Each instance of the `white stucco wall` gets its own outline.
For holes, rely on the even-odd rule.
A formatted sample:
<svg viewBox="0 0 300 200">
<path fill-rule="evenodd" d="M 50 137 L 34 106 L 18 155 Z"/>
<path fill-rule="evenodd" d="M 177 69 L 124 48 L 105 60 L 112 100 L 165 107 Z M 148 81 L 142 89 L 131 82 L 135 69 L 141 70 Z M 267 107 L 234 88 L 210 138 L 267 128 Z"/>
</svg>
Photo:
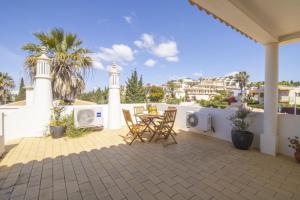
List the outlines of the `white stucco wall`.
<svg viewBox="0 0 300 200">
<path fill-rule="evenodd" d="M 2 112 L 0 112 L 0 156 L 5 152 L 4 137 L 4 126 L 3 121 L 4 123 L 4 113 Z"/>
<path fill-rule="evenodd" d="M 205 108 L 198 106 L 180 106 L 176 106 L 178 111 L 175 123 L 175 128 L 185 130 L 190 130 L 186 128 L 186 111 L 198 111 L 210 113 L 212 117 L 212 124 L 215 130 L 214 137 L 231 142 L 231 127 L 228 118 L 235 110 L 229 109 L 225 109 Z M 0 112 L 6 113 L 5 120 L 5 141 L 18 138 L 36 136 L 30 130 L 31 124 L 34 123 L 34 117 L 27 112 L 25 108 L 21 109 L 16 108 L 12 109 L 1 107 Z M 288 137 L 292 137 L 296 135 L 300 137 L 300 116 L 284 114 L 278 114 L 278 137 L 279 141 L 278 146 L 278 152 L 285 155 L 293 156 L 293 150 L 288 147 Z M 255 134 L 253 145 L 253 148 L 259 148 L 259 136 L 263 131 L 263 113 L 259 112 L 255 112 L 248 118 L 251 123 L 249 130 Z M 74 107 L 89 107 L 87 108 L 96 107 L 101 107 L 103 111 L 104 128 L 107 128 L 108 122 L 108 107 L 107 103 L 102 105 L 66 106 L 65 113 L 69 114 L 73 111 Z M 129 109 L 132 115 L 135 106 L 139 106 L 141 105 L 146 107 L 146 104 L 121 104 L 121 109 Z M 173 106 L 175 105 L 157 104 L 158 110 L 164 111 L 169 106 Z M 124 118 L 121 110 L 120 109 L 121 117 L 121 122 L 122 126 L 125 126 Z M 1 135 L 0 137 L 0 145 L 1 143 Z M 0 153 L 1 151 L 1 144 L 0 146 Z M 135 118 L 132 116 L 134 121 Z"/>
</svg>

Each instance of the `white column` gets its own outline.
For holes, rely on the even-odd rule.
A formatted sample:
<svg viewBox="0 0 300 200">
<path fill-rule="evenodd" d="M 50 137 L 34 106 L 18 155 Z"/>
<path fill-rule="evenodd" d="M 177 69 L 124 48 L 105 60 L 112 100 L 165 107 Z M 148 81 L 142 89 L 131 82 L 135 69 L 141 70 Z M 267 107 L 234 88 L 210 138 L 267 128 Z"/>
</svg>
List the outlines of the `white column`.
<svg viewBox="0 0 300 200">
<path fill-rule="evenodd" d="M 48 128 L 51 117 L 53 105 L 52 84 L 51 85 L 52 80 L 51 71 L 50 60 L 45 53 L 45 49 L 42 54 L 42 55 L 37 58 L 36 71 L 34 90 L 34 94 L 33 105 L 32 105 L 35 118 L 34 125 L 34 135 L 39 136 L 41 136 L 48 131 Z"/>
<path fill-rule="evenodd" d="M 265 73 L 264 96 L 264 120 L 263 133 L 260 138 L 260 148 L 261 152 L 272 155 L 276 155 L 277 151 L 277 123 L 278 101 L 278 43 L 271 43 L 266 45 L 265 56 Z"/>
<path fill-rule="evenodd" d="M 109 70 L 109 93 L 108 112 L 108 128 L 111 129 L 120 129 L 121 127 L 121 115 L 120 96 L 120 92 L 119 75 L 120 73 L 115 63 L 114 62 Z"/>
</svg>

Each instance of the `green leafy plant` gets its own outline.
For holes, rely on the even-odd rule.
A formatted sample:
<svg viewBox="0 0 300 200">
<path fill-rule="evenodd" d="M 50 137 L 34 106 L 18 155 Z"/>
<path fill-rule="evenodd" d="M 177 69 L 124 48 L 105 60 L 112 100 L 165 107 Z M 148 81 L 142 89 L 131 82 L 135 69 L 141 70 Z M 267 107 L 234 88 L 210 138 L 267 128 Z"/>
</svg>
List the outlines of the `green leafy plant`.
<svg viewBox="0 0 300 200">
<path fill-rule="evenodd" d="M 33 33 L 33 34 L 37 40 L 37 43 L 29 43 L 25 44 L 22 48 L 24 51 L 28 52 L 28 56 L 26 57 L 25 64 L 26 69 L 27 69 L 32 80 L 36 73 L 36 63 L 37 59 L 43 52 L 45 46 L 47 50 L 47 55 L 52 59 L 51 64 L 52 78 L 52 87 L 55 98 L 64 100 L 73 99 L 83 91 L 85 87 L 84 77 L 86 77 L 88 71 L 92 69 L 92 59 L 90 56 L 91 51 L 89 49 L 82 47 L 82 40 L 74 33 L 67 32 L 60 28 L 54 28 L 47 32 L 37 32 Z"/>
<path fill-rule="evenodd" d="M 204 107 L 210 107 L 217 108 L 226 109 L 224 108 L 228 107 L 228 103 L 227 102 L 213 101 L 202 100 L 198 101 L 199 104 Z"/>
<path fill-rule="evenodd" d="M 148 94 L 149 92 L 148 98 L 150 101 L 151 102 L 162 102 L 162 101 L 164 97 L 164 91 L 162 87 L 156 86 L 151 86 L 149 89 Z"/>
<path fill-rule="evenodd" d="M 290 143 L 288 146 L 293 149 L 296 151 L 294 152 L 300 152 L 300 145 L 299 138 L 300 137 L 296 136 L 293 138 L 288 138 L 288 139 Z"/>
<path fill-rule="evenodd" d="M 66 136 L 71 138 L 80 137 L 87 134 L 91 132 L 91 129 L 85 128 L 76 128 L 74 124 L 74 120 L 73 113 L 70 113 L 72 114 L 66 116 L 63 118 L 63 122 L 66 126 L 66 130 L 65 134 Z"/>
<path fill-rule="evenodd" d="M 181 103 L 181 99 L 171 98 L 169 98 L 166 103 L 169 104 L 180 104 Z"/>
<path fill-rule="evenodd" d="M 53 113 L 51 117 L 50 126 L 65 126 L 64 119 L 62 117 L 62 112 L 64 111 L 64 107 L 60 106 L 54 106 L 53 109 Z"/>
<path fill-rule="evenodd" d="M 231 123 L 233 130 L 240 131 L 246 131 L 248 129 L 249 125 L 249 124 L 246 120 L 247 116 L 251 113 L 251 110 L 242 106 L 240 106 L 238 110 L 233 114 L 229 117 L 229 119 L 231 122 Z"/>
</svg>

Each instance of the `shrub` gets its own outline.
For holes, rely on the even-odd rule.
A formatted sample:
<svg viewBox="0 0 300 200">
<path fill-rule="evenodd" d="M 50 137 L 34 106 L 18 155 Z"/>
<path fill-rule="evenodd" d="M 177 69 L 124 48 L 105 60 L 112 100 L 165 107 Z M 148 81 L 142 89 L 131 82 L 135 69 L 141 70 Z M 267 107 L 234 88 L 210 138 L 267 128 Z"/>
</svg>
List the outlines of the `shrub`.
<svg viewBox="0 0 300 200">
<path fill-rule="evenodd" d="M 166 103 L 169 104 L 180 104 L 181 102 L 181 100 L 179 99 L 173 98 L 169 98 L 171 99 L 168 99 Z"/>
<path fill-rule="evenodd" d="M 248 109 L 242 106 L 240 106 L 238 110 L 233 114 L 229 117 L 229 120 L 233 123 L 231 123 L 233 130 L 242 131 L 244 131 L 248 129 L 249 125 L 250 124 L 246 122 L 246 119 L 249 114 L 252 112 Z"/>
<path fill-rule="evenodd" d="M 58 106 L 54 106 L 53 109 L 53 113 L 51 117 L 50 126 L 65 126 L 64 121 L 62 117 L 62 112 L 64 111 L 64 107 L 63 106 L 59 106 L 58 104 Z"/>
<path fill-rule="evenodd" d="M 248 104 L 246 105 L 252 108 L 264 109 L 264 104 Z"/>
<path fill-rule="evenodd" d="M 228 105 L 228 103 L 226 102 L 212 101 L 202 100 L 201 100 L 197 102 L 199 103 L 199 104 L 204 107 L 208 107 L 219 108 L 223 109 L 227 107 Z"/>
<path fill-rule="evenodd" d="M 87 128 L 75 128 L 74 121 L 73 113 L 72 113 L 69 115 L 65 116 L 63 120 L 66 127 L 66 130 L 65 135 L 72 138 L 79 137 L 87 134 L 91 132 L 91 129 Z"/>
<path fill-rule="evenodd" d="M 295 136 L 293 139 L 289 138 L 288 139 L 290 143 L 288 146 L 293 149 L 296 151 L 294 152 L 300 152 L 300 144 L 298 136 Z"/>
<path fill-rule="evenodd" d="M 233 96 L 229 96 L 231 97 L 227 97 L 225 100 L 230 106 L 232 103 L 236 103 L 237 101 L 235 97 Z"/>
</svg>

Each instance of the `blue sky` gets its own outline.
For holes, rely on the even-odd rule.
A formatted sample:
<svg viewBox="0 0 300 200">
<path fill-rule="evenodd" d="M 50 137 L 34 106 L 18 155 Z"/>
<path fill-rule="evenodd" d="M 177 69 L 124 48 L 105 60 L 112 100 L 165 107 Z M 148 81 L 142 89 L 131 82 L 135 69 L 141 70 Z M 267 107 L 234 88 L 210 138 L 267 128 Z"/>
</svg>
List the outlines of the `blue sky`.
<svg viewBox="0 0 300 200">
<path fill-rule="evenodd" d="M 96 67 L 86 79 L 87 89 L 107 85 L 107 75 L 106 68 L 110 63 L 114 58 L 122 68 L 121 79 L 122 84 L 135 68 L 142 74 L 145 83 L 159 84 L 173 78 L 189 77 L 196 78 L 200 76 L 219 76 L 237 71 L 246 70 L 250 75 L 251 81 L 259 81 L 264 79 L 264 47 L 243 36 L 190 5 L 187 0 L 154 0 L 150 1 L 130 0 L 109 1 L 99 0 L 80 1 L 62 0 L 37 1 L 29 0 L 23 1 L 12 0 L 0 2 L 0 22 L 1 26 L 0 37 L 0 71 L 10 73 L 18 84 L 20 77 L 24 76 L 23 63 L 26 53 L 20 49 L 23 44 L 36 41 L 31 33 L 39 31 L 47 31 L 54 27 L 60 27 L 69 32 L 77 33 L 79 38 L 83 40 L 83 46 L 92 49 Z M 300 43 L 280 47 L 280 80 L 299 80 Z"/>
</svg>

